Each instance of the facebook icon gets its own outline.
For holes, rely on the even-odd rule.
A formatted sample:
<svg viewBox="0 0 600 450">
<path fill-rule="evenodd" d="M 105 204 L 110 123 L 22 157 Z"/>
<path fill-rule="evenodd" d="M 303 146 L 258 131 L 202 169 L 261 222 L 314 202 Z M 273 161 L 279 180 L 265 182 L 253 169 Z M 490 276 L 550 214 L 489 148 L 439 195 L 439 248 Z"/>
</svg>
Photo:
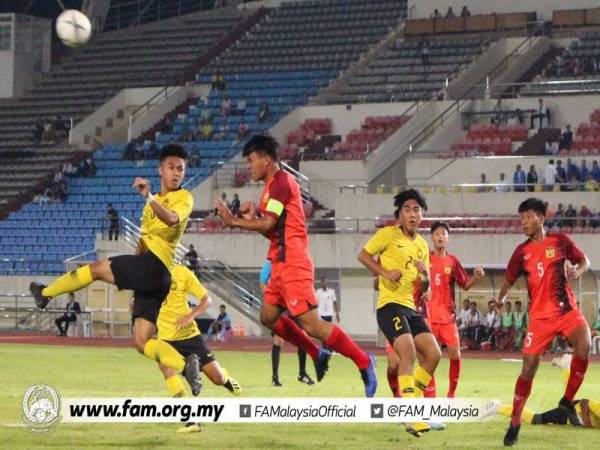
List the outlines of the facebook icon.
<svg viewBox="0 0 600 450">
<path fill-rule="evenodd" d="M 240 407 L 239 414 L 240 418 L 251 418 L 251 405 L 247 404 L 241 404 Z"/>
</svg>

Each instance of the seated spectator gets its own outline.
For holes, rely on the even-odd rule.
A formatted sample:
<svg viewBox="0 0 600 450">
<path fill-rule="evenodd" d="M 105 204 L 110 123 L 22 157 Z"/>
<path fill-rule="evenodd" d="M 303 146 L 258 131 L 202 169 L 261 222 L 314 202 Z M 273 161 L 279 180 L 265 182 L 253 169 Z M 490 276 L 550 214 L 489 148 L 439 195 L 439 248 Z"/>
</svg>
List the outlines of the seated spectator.
<svg viewBox="0 0 600 450">
<path fill-rule="evenodd" d="M 91 158 L 86 158 L 88 159 L 82 159 L 79 166 L 78 172 L 80 176 L 89 177 L 93 176 L 95 175 L 97 170 L 95 164 Z"/>
<path fill-rule="evenodd" d="M 218 69 L 213 76 L 212 79 L 212 89 L 217 90 L 224 90 L 226 89 L 226 85 L 224 77 Z"/>
<path fill-rule="evenodd" d="M 513 183 L 514 187 L 513 188 L 515 192 L 525 192 L 526 189 L 525 184 L 527 181 L 527 176 L 522 169 L 520 163 L 516 168 L 515 172 L 513 176 Z"/>
<path fill-rule="evenodd" d="M 213 136 L 214 131 L 213 126 L 211 122 L 206 122 L 202 127 L 201 135 L 201 139 L 204 140 L 211 140 Z"/>
<path fill-rule="evenodd" d="M 530 128 L 532 129 L 536 128 L 534 126 L 535 119 L 539 119 L 539 129 L 544 128 L 544 122 L 546 125 L 546 127 L 549 127 L 551 114 L 549 108 L 545 106 L 542 98 L 538 98 L 538 105 L 536 109 L 536 113 L 531 115 L 531 119 Z"/>
<path fill-rule="evenodd" d="M 421 41 L 419 45 L 419 46 L 421 50 L 421 56 L 423 65 L 428 65 L 429 63 L 430 48 L 428 39 L 425 36 Z"/>
<path fill-rule="evenodd" d="M 212 114 L 210 108 L 206 105 L 204 105 L 200 112 L 200 117 L 199 115 L 202 124 L 206 122 L 211 120 L 212 116 Z"/>
<path fill-rule="evenodd" d="M 567 209 L 564 214 L 565 218 L 570 218 L 564 220 L 564 226 L 572 227 L 576 226 L 575 225 L 576 220 L 571 219 L 577 216 L 577 212 L 574 208 L 572 204 L 569 204 Z"/>
<path fill-rule="evenodd" d="M 237 102 L 235 112 L 238 115 L 244 115 L 246 111 L 246 101 L 244 98 L 240 98 Z"/>
<path fill-rule="evenodd" d="M 223 140 L 227 138 L 229 133 L 229 126 L 226 120 L 223 120 L 220 125 L 218 129 L 218 132 L 214 135 L 213 139 L 216 140 Z"/>
<path fill-rule="evenodd" d="M 486 174 L 482 173 L 481 176 L 481 178 L 479 182 L 480 185 L 478 188 L 478 192 L 488 192 L 490 191 L 490 187 L 486 186 L 481 186 L 482 185 L 487 185 L 488 183 L 487 179 Z"/>
<path fill-rule="evenodd" d="M 558 154 L 559 150 L 559 146 L 557 142 L 551 139 L 550 139 L 546 142 L 545 147 L 545 154 L 548 155 L 554 155 Z"/>
<path fill-rule="evenodd" d="M 574 176 L 569 176 L 568 174 L 568 178 L 566 182 L 562 187 L 561 185 L 561 191 L 578 191 L 579 189 L 579 179 Z"/>
<path fill-rule="evenodd" d="M 502 104 L 502 99 L 499 97 L 497 100 L 496 104 L 493 109 L 494 115 L 492 116 L 491 123 L 497 126 L 503 125 L 506 124 L 506 111 Z"/>
<path fill-rule="evenodd" d="M 496 340 L 498 331 L 500 324 L 500 320 L 497 309 L 495 300 L 490 300 L 488 303 L 488 311 L 486 312 L 484 325 L 485 327 L 483 339 L 489 342 L 492 349 L 496 348 Z"/>
<path fill-rule="evenodd" d="M 222 116 L 229 116 L 231 113 L 231 101 L 226 95 L 223 99 L 221 107 L 221 112 Z"/>
<path fill-rule="evenodd" d="M 160 156 L 160 151 L 158 147 L 154 141 L 152 141 L 149 146 L 147 150 L 146 157 L 148 159 L 158 159 Z"/>
<path fill-rule="evenodd" d="M 504 172 L 500 174 L 500 179 L 496 187 L 496 192 L 509 192 L 510 190 L 510 186 L 508 182 L 506 181 Z"/>
<path fill-rule="evenodd" d="M 63 173 L 68 177 L 73 177 L 77 175 L 77 170 L 73 165 L 71 162 L 68 162 L 63 165 Z"/>
<path fill-rule="evenodd" d="M 455 14 L 453 10 L 452 6 L 449 6 L 445 17 L 447 18 L 451 17 L 455 17 Z"/>
<path fill-rule="evenodd" d="M 538 182 L 538 176 L 535 167 L 535 165 L 531 165 L 530 168 L 529 172 L 527 174 L 527 185 L 528 183 L 527 190 L 530 192 L 534 192 L 535 188 L 535 186 Z"/>
<path fill-rule="evenodd" d="M 470 303 L 468 299 L 463 300 L 463 305 L 459 315 L 457 319 L 457 324 L 459 332 L 459 336 L 460 340 L 462 340 L 464 332 L 466 329 L 466 325 L 467 325 L 470 312 Z"/>
<path fill-rule="evenodd" d="M 224 343 L 226 334 L 231 328 L 231 318 L 226 311 L 226 307 L 223 303 L 220 307 L 220 313 L 218 316 L 211 324 L 208 331 L 208 338 L 213 337 L 213 340 L 218 340 Z"/>
<path fill-rule="evenodd" d="M 512 312 L 512 305 L 510 301 L 506 301 L 504 304 L 504 310 L 501 314 L 501 320 L 500 327 L 498 335 L 498 349 L 505 351 L 511 349 L 514 344 L 514 320 Z"/>
<path fill-rule="evenodd" d="M 161 134 L 170 134 L 172 131 L 172 121 L 170 117 L 166 117 L 161 126 L 160 130 Z"/>
<path fill-rule="evenodd" d="M 132 160 L 132 161 L 136 159 L 136 145 L 135 143 L 132 139 L 128 144 L 127 143 L 123 152 L 123 159 L 128 160 Z"/>
<path fill-rule="evenodd" d="M 263 102 L 260 107 L 257 117 L 257 121 L 260 123 L 266 122 L 271 120 L 272 116 L 268 105 L 266 102 Z"/>
<path fill-rule="evenodd" d="M 579 222 L 579 226 L 583 228 L 584 227 L 591 226 L 591 217 L 593 217 L 593 213 L 591 211 L 586 205 L 582 205 L 580 211 L 578 215 L 581 218 Z"/>
<path fill-rule="evenodd" d="M 554 215 L 554 221 L 552 224 L 552 226 L 560 227 L 565 226 L 564 221 L 565 216 L 565 212 L 564 207 L 562 203 L 558 203 L 557 208 L 557 210 Z"/>
<path fill-rule="evenodd" d="M 513 312 L 514 326 L 514 350 L 521 350 L 523 341 L 528 325 L 529 320 L 528 317 L 528 313 L 522 310 L 522 302 L 517 300 L 515 303 L 515 311 Z"/>
<path fill-rule="evenodd" d="M 197 167 L 200 165 L 200 156 L 198 151 L 190 151 L 189 154 L 188 163 L 188 167 L 192 168 Z"/>
<path fill-rule="evenodd" d="M 464 18 L 464 17 L 468 17 L 472 15 L 471 14 L 467 6 L 463 6 L 460 16 Z"/>
<path fill-rule="evenodd" d="M 46 118 L 43 122 L 43 132 L 42 136 L 43 140 L 49 141 L 54 139 L 54 131 L 52 123 L 52 121 Z"/>
<path fill-rule="evenodd" d="M 478 310 L 476 302 L 471 302 L 465 331 L 464 335 L 467 341 L 467 347 L 470 349 L 479 349 L 482 335 L 482 333 L 485 328 L 482 324 L 481 316 Z"/>
<path fill-rule="evenodd" d="M 593 159 L 592 166 L 590 173 L 592 177 L 596 182 L 600 183 L 600 168 L 598 165 L 598 161 Z"/>
<path fill-rule="evenodd" d="M 239 212 L 241 204 L 238 194 L 236 192 L 233 197 L 230 207 L 231 213 L 235 216 L 237 216 Z"/>
<path fill-rule="evenodd" d="M 431 18 L 441 18 L 441 15 L 438 9 L 436 8 L 432 14 Z"/>
<path fill-rule="evenodd" d="M 562 133 L 559 143 L 559 149 L 565 149 L 570 150 L 572 146 L 573 138 L 573 133 L 571 130 L 571 125 L 567 124 L 566 126 L 566 130 Z"/>
<path fill-rule="evenodd" d="M 44 205 L 49 203 L 51 194 L 51 190 L 48 186 L 43 192 L 43 193 L 36 196 L 34 200 L 36 202 L 41 205 Z"/>
<path fill-rule="evenodd" d="M 584 191 L 591 192 L 599 191 L 600 189 L 600 184 L 593 178 L 591 174 L 589 174 L 584 185 Z"/>
<path fill-rule="evenodd" d="M 238 140 L 240 141 L 242 140 L 249 135 L 250 131 L 250 129 L 248 123 L 244 120 L 243 119 L 238 128 L 237 135 Z"/>
</svg>

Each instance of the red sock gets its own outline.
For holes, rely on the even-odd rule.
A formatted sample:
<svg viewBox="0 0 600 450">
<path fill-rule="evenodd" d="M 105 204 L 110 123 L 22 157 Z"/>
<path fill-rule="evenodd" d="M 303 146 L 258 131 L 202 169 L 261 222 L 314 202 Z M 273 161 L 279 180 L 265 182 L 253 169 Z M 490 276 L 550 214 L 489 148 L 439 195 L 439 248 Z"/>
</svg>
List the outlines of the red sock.
<svg viewBox="0 0 600 450">
<path fill-rule="evenodd" d="M 514 426 L 520 425 L 521 421 L 521 414 L 527 400 L 530 394 L 532 386 L 532 380 L 526 380 L 520 376 L 519 376 L 516 383 L 513 401 L 513 408 L 511 420 L 511 424 Z"/>
<path fill-rule="evenodd" d="M 400 394 L 398 376 L 397 371 L 391 371 L 388 367 L 387 374 L 388 383 L 393 395 L 395 398 L 399 398 L 401 396 Z"/>
<path fill-rule="evenodd" d="M 432 376 L 431 380 L 424 392 L 424 397 L 427 398 L 435 398 L 436 396 L 436 386 L 435 377 Z"/>
<path fill-rule="evenodd" d="M 336 352 L 351 359 L 359 369 L 365 369 L 369 366 L 370 362 L 369 356 L 350 338 L 346 334 L 341 328 L 336 325 L 333 325 L 332 333 L 325 343 L 326 346 Z"/>
<path fill-rule="evenodd" d="M 570 373 L 564 397 L 571 401 L 572 401 L 582 383 L 588 366 L 589 360 L 587 359 L 581 359 L 576 355 L 574 355 L 571 364 L 570 369 Z"/>
<path fill-rule="evenodd" d="M 461 359 L 450 359 L 449 372 L 449 388 L 447 396 L 449 399 L 454 397 L 460 374 L 461 368 Z"/>
<path fill-rule="evenodd" d="M 306 334 L 297 324 L 286 315 L 280 315 L 273 328 L 275 333 L 286 341 L 296 346 L 311 356 L 311 358 L 316 359 L 318 355 L 319 348 Z"/>
</svg>

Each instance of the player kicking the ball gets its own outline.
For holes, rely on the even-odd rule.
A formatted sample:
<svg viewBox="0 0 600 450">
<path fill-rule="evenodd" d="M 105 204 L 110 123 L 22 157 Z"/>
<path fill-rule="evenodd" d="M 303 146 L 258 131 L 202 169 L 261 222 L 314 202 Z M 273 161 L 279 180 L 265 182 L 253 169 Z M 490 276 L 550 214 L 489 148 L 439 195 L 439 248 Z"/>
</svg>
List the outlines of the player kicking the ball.
<svg viewBox="0 0 600 450">
<path fill-rule="evenodd" d="M 573 401 L 574 397 L 583 381 L 588 365 L 588 357 L 591 345 L 591 339 L 588 324 L 578 308 L 569 281 L 580 277 L 591 266 L 588 258 L 567 235 L 560 233 L 547 234 L 544 228 L 546 207 L 542 199 L 530 198 L 520 204 L 518 211 L 520 215 L 522 229 L 528 239 L 516 248 L 508 264 L 504 283 L 500 291 L 498 302 L 501 307 L 510 289 L 520 275 L 526 276 L 530 302 L 530 320 L 523 347 L 523 364 L 521 373 L 516 382 L 513 402 L 511 422 L 504 438 L 504 446 L 513 446 L 517 443 L 521 422 L 521 414 L 531 390 L 534 377 L 545 349 L 555 336 L 562 335 L 568 339 L 574 351 L 565 393 L 558 405 L 566 414 L 567 419 L 574 425 L 581 425 Z"/>
<path fill-rule="evenodd" d="M 262 233 L 271 241 L 267 257 L 272 262 L 272 275 L 266 290 L 261 308 L 261 322 L 280 337 L 308 353 L 315 363 L 317 381 L 321 381 L 328 367 L 330 352 L 317 346 L 308 336 L 318 339 L 334 351 L 351 359 L 359 369 L 364 384 L 366 397 L 371 397 L 375 394 L 377 385 L 374 356 L 366 353 L 337 325 L 322 320 L 317 312 L 318 302 L 314 288 L 314 265 L 308 250 L 308 239 L 300 189 L 294 177 L 278 167 L 277 140 L 265 135 L 255 135 L 244 145 L 243 156 L 247 158 L 250 172 L 255 181 L 264 181 L 266 185 L 262 193 L 258 215 L 252 202 L 245 202 L 241 207 L 242 218 L 234 217 L 224 201 L 217 199 L 215 205 L 226 225 Z M 301 322 L 301 329 L 292 319 L 281 313 L 286 309 Z"/>
</svg>

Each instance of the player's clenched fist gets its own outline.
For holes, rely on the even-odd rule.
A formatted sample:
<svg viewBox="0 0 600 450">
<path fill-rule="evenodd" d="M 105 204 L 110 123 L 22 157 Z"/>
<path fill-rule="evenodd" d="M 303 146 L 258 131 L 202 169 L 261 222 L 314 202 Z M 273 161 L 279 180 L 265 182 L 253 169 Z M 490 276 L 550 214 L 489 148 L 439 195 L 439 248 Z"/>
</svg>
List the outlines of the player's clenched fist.
<svg viewBox="0 0 600 450">
<path fill-rule="evenodd" d="M 136 177 L 135 179 L 132 187 L 133 187 L 138 190 L 138 193 L 144 197 L 147 197 L 150 192 L 151 184 L 149 180 L 140 177 Z"/>
</svg>

